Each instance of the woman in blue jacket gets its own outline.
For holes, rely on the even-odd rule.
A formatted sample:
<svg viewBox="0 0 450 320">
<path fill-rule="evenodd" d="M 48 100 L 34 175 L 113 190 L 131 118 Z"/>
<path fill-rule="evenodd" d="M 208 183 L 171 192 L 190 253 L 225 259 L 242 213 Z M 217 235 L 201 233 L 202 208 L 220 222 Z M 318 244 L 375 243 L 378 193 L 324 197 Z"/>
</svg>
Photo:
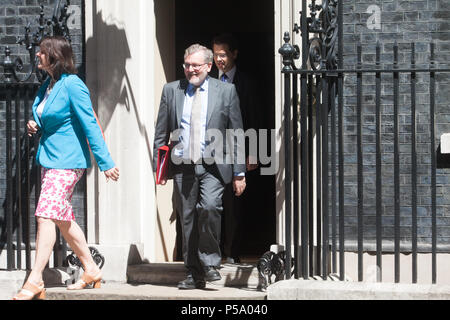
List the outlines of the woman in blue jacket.
<svg viewBox="0 0 450 320">
<path fill-rule="evenodd" d="M 75 185 L 81 178 L 86 168 L 91 166 L 89 149 L 93 153 L 100 170 L 104 172 L 106 179 L 119 180 L 119 171 L 112 160 L 92 106 L 88 89 L 77 75 L 73 60 L 73 53 L 70 43 L 62 37 L 47 37 L 40 44 L 40 51 L 36 54 L 39 60 L 38 68 L 47 72 L 50 77 L 39 90 L 32 108 L 34 120 L 28 122 L 27 129 L 30 136 L 40 130 L 41 137 L 36 157 L 37 161 L 42 167 L 41 175 L 42 181 L 41 192 L 35 214 L 37 218 L 38 226 L 36 241 L 36 254 L 34 266 L 24 286 L 14 299 L 22 299 L 45 298 L 45 290 L 42 275 L 52 252 L 56 237 L 55 225 L 59 228 L 66 241 L 83 264 L 84 273 L 78 282 L 67 287 L 71 290 L 82 289 L 93 282 L 95 288 L 99 288 L 102 276 L 101 271 L 92 259 L 83 231 L 74 220 L 71 202 L 72 195 Z"/>
</svg>

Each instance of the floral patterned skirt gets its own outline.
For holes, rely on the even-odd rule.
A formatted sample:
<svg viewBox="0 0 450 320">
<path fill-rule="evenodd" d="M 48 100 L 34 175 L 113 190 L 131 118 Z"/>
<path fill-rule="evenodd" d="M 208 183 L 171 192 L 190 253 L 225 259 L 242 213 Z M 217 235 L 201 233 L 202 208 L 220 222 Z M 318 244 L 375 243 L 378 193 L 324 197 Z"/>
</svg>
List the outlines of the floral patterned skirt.
<svg viewBox="0 0 450 320">
<path fill-rule="evenodd" d="M 85 170 L 86 169 L 50 169 L 42 167 L 41 174 L 41 191 L 38 204 L 36 209 L 35 216 L 56 220 L 67 221 L 75 220 L 72 208 L 71 200 L 76 183 L 80 180 Z"/>
</svg>

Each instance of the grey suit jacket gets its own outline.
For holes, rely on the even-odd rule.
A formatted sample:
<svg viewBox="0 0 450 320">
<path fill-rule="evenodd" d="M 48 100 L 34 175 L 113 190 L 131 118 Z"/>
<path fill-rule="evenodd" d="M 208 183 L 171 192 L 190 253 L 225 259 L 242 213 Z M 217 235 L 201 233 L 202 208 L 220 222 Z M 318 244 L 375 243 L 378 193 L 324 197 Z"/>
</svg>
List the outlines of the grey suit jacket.
<svg viewBox="0 0 450 320">
<path fill-rule="evenodd" d="M 230 183 L 234 172 L 245 172 L 246 169 L 245 162 L 238 161 L 246 158 L 238 158 L 238 151 L 244 147 L 239 139 L 234 138 L 233 149 L 226 142 L 227 129 L 243 129 L 243 125 L 239 103 L 239 99 L 234 85 L 222 82 L 209 76 L 207 121 L 206 126 L 206 130 L 215 129 L 215 133 L 220 133 L 223 138 L 223 157 L 218 157 L 223 161 L 216 161 L 212 164 L 217 167 L 220 177 L 224 183 Z M 171 133 L 180 128 L 186 90 L 188 86 L 188 81 L 184 79 L 166 84 L 163 89 L 155 130 L 153 161 L 153 167 L 156 172 L 157 155 L 157 151 L 161 146 L 168 145 L 171 138 Z M 218 156 L 214 153 L 214 148 L 207 148 L 211 142 L 210 137 L 206 136 L 206 151 L 203 156 L 211 161 Z M 169 178 L 177 171 L 176 164 L 171 161 L 169 168 Z M 171 140 L 172 149 L 177 147 L 178 140 Z M 208 154 L 211 150 L 213 154 Z"/>
</svg>

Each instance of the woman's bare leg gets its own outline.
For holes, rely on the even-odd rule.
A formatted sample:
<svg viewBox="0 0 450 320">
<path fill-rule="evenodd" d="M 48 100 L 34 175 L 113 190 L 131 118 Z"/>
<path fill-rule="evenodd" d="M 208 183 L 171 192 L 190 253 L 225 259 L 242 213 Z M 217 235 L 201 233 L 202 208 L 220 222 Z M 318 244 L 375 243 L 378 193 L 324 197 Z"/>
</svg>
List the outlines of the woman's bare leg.
<svg viewBox="0 0 450 320">
<path fill-rule="evenodd" d="M 83 232 L 79 226 L 75 221 L 54 221 L 59 228 L 64 238 L 80 260 L 84 267 L 84 271 L 92 275 L 97 274 L 100 270 L 92 258 L 85 236 Z"/>
<path fill-rule="evenodd" d="M 45 268 L 50 258 L 56 239 L 56 233 L 55 224 L 53 220 L 40 217 L 37 217 L 38 226 L 36 240 L 36 247 L 35 260 L 34 265 L 30 274 L 28 280 L 35 284 L 39 284 L 43 279 L 42 275 Z"/>
</svg>

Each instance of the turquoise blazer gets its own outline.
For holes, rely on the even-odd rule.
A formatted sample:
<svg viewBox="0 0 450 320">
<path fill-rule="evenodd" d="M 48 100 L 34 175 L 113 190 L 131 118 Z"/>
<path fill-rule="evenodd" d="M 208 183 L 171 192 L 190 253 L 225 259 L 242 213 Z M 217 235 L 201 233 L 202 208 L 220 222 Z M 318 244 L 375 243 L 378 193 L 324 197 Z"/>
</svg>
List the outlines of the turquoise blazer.
<svg viewBox="0 0 450 320">
<path fill-rule="evenodd" d="M 89 150 L 91 150 L 101 171 L 111 169 L 115 166 L 107 147 L 100 127 L 94 113 L 88 89 L 81 79 L 76 75 L 63 74 L 55 84 L 44 107 L 41 119 L 36 112 L 37 108 L 44 96 L 50 82 L 49 78 L 40 88 L 32 107 L 34 120 L 39 126 L 42 133 L 36 157 L 38 163 L 45 168 L 58 169 L 75 169 L 91 167 L 90 154 Z"/>
</svg>

